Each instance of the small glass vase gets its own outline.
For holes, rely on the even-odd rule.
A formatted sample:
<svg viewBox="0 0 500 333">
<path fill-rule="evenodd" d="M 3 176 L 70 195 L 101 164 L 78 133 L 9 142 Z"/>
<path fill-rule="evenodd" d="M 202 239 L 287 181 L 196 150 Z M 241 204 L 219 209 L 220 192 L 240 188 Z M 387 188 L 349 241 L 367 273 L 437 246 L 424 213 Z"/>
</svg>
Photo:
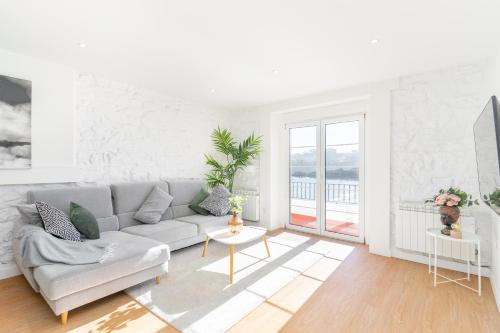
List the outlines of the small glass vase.
<svg viewBox="0 0 500 333">
<path fill-rule="evenodd" d="M 230 232 L 234 234 L 235 234 L 239 233 L 242 229 L 243 225 L 243 221 L 238 215 L 238 214 L 233 213 L 231 217 L 228 222 L 228 227 Z"/>
</svg>

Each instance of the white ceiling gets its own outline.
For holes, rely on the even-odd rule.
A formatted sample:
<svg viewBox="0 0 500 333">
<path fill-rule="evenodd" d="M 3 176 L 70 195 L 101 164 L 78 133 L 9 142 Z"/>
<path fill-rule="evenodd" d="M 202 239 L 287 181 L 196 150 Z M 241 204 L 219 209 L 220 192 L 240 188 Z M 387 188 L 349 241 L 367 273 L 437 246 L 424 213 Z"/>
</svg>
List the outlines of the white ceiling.
<svg viewBox="0 0 500 333">
<path fill-rule="evenodd" d="M 500 1 L 496 0 L 210 0 L 99 0 L 0 0 L 0 48 L 70 65 L 82 71 L 89 72 L 219 108 L 244 108 L 330 90 L 337 88 L 471 61 L 491 56 L 500 40 Z M 84 49 L 77 46 L 82 40 L 88 45 Z M 376 44 L 369 43 L 374 38 L 381 40 Z"/>
</svg>

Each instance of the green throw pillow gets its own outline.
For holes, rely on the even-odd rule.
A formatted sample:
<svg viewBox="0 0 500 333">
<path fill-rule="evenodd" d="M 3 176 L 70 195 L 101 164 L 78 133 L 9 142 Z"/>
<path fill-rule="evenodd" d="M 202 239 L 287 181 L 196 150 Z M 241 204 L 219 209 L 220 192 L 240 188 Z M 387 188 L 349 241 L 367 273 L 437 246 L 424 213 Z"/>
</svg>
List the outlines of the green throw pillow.
<svg viewBox="0 0 500 333">
<path fill-rule="evenodd" d="M 88 239 L 99 239 L 100 237 L 99 229 L 97 221 L 94 215 L 90 211 L 79 205 L 71 201 L 70 206 L 70 219 L 72 223 L 80 233 Z"/>
<path fill-rule="evenodd" d="M 205 190 L 203 189 L 194 197 L 189 206 L 191 209 L 199 214 L 204 215 L 210 215 L 209 211 L 199 206 L 200 203 L 206 199 L 209 195 L 209 193 Z"/>
</svg>

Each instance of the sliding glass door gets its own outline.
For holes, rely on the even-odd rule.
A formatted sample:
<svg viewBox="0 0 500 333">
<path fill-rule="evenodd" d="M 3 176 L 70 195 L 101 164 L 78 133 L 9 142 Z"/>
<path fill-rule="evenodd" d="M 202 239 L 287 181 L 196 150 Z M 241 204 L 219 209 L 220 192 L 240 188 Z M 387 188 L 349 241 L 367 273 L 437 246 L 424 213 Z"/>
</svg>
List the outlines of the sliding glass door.
<svg viewBox="0 0 500 333">
<path fill-rule="evenodd" d="M 325 120 L 309 123 L 288 126 L 289 142 L 289 228 L 320 234 L 342 239 L 360 242 L 364 242 L 363 189 L 364 161 L 364 117 L 351 117 Z"/>
</svg>

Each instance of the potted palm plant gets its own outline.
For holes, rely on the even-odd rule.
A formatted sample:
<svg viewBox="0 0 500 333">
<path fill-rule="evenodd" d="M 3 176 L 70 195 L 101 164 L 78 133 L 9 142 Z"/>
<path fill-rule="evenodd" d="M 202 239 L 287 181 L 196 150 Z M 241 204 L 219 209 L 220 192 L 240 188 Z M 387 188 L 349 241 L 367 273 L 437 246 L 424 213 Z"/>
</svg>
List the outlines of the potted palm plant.
<svg viewBox="0 0 500 333">
<path fill-rule="evenodd" d="M 219 162 L 211 154 L 205 154 L 206 164 L 210 166 L 211 170 L 207 175 L 207 184 L 210 189 L 218 185 L 223 185 L 232 193 L 235 176 L 238 172 L 246 168 L 261 152 L 262 136 L 256 136 L 252 133 L 251 135 L 238 144 L 232 136 L 231 132 L 226 129 L 218 128 L 213 131 L 211 138 L 216 150 L 224 155 L 225 157 L 223 162 Z"/>
</svg>

